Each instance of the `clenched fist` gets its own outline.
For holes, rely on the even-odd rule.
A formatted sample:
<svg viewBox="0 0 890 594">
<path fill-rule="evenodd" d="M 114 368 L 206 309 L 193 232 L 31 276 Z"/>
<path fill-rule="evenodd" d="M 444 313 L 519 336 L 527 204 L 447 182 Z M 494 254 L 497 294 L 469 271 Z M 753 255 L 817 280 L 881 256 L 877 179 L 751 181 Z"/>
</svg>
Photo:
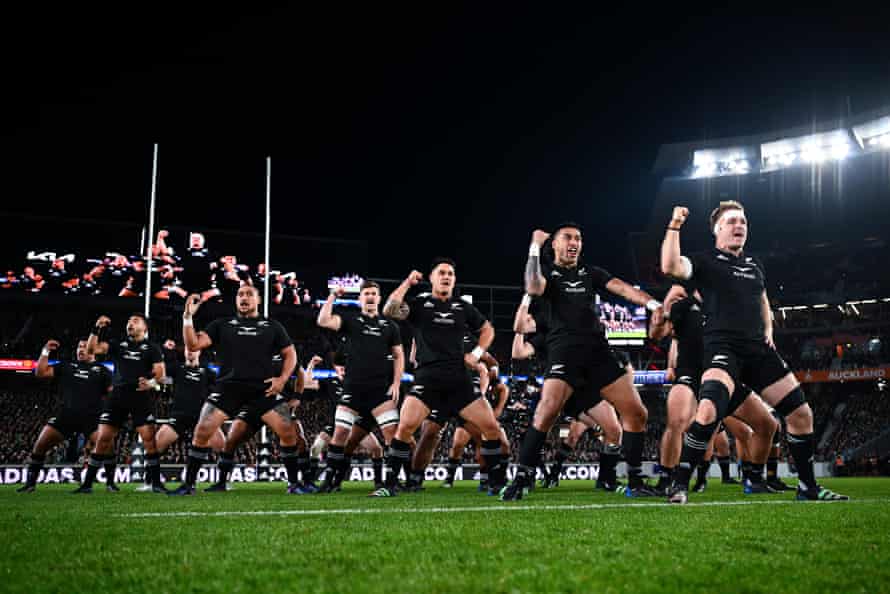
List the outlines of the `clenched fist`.
<svg viewBox="0 0 890 594">
<path fill-rule="evenodd" d="M 685 207 L 681 206 L 674 207 L 671 222 L 671 226 L 678 228 L 682 226 L 686 221 L 689 215 L 689 209 Z"/>
</svg>

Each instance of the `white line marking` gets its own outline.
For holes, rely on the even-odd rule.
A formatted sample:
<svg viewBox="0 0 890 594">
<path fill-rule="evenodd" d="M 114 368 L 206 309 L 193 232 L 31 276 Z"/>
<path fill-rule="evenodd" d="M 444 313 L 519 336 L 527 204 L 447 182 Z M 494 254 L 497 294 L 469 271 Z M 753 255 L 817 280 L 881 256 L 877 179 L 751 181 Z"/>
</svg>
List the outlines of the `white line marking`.
<svg viewBox="0 0 890 594">
<path fill-rule="evenodd" d="M 213 517 L 266 516 L 305 516 L 359 514 L 457 513 L 508 511 L 576 511 L 629 508 L 656 508 L 671 507 L 675 508 L 744 506 L 759 505 L 778 505 L 820 503 L 853 504 L 890 503 L 890 498 L 879 498 L 875 499 L 859 499 L 842 502 L 821 501 L 817 502 L 800 502 L 793 500 L 728 501 L 690 503 L 682 505 L 666 503 L 583 504 L 549 505 L 514 505 L 459 507 L 403 508 L 350 508 L 344 509 L 284 510 L 232 511 L 200 512 L 146 512 L 119 514 L 118 517 L 133 518 L 168 518 Z"/>
</svg>

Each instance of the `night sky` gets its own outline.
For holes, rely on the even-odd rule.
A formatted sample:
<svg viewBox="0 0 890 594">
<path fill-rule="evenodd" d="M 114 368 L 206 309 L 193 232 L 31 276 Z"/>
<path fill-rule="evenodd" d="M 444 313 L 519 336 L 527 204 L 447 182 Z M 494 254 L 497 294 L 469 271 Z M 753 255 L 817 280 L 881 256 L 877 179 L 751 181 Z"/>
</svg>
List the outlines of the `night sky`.
<svg viewBox="0 0 890 594">
<path fill-rule="evenodd" d="M 639 3 L 628 13 L 580 12 L 516 6 L 426 5 L 424 9 L 371 5 L 355 8 L 339 3 L 327 13 L 305 8 L 229 13 L 215 7 L 187 14 L 143 4 L 141 14 L 89 8 L 7 15 L 2 37 L 4 116 L 0 122 L 2 212 L 136 222 L 146 220 L 152 141 L 160 144 L 159 223 L 262 231 L 265 155 L 273 156 L 274 233 L 369 240 L 369 275 L 401 278 L 414 266 L 425 271 L 433 256 L 441 254 L 456 258 L 460 282 L 519 284 L 531 229 L 573 219 L 584 225 L 586 260 L 631 278 L 627 233 L 645 228 L 658 184 L 650 172 L 657 149 L 663 143 L 763 132 L 890 105 L 890 40 L 884 16 L 874 14 L 777 17 L 750 13 L 750 6 L 707 18 L 650 13 Z M 52 232 L 48 226 L 23 230 L 28 234 Z"/>
</svg>

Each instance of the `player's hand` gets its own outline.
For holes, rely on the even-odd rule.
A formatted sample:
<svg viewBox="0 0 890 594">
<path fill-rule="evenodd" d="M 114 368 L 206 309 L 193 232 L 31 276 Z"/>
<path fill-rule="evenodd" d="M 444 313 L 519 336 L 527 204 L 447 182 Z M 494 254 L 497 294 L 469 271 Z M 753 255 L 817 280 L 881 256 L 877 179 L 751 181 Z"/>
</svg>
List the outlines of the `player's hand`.
<svg viewBox="0 0 890 594">
<path fill-rule="evenodd" d="M 45 344 L 43 348 L 49 351 L 53 351 L 59 348 L 60 344 L 59 342 L 53 339 L 49 339 Z"/>
<path fill-rule="evenodd" d="M 336 298 L 340 298 L 344 296 L 346 292 L 344 288 L 341 286 L 336 286 L 331 292 L 331 294 L 335 296 Z"/>
<path fill-rule="evenodd" d="M 675 369 L 671 367 L 667 368 L 665 374 L 665 378 L 667 383 L 672 383 L 675 381 L 676 377 Z"/>
<path fill-rule="evenodd" d="M 266 390 L 264 394 L 268 397 L 274 396 L 281 393 L 285 386 L 286 380 L 282 379 L 279 377 L 275 377 L 271 378 L 268 378 L 263 382 L 270 385 Z"/>
<path fill-rule="evenodd" d="M 139 377 L 138 382 L 137 391 L 147 391 L 152 389 L 152 385 L 148 382 L 151 381 L 143 377 Z"/>
<path fill-rule="evenodd" d="M 311 358 L 310 363 L 310 367 L 314 367 L 318 365 L 323 362 L 323 358 L 317 355 L 315 355 Z"/>
<path fill-rule="evenodd" d="M 104 328 L 109 326 L 112 320 L 108 317 L 103 315 L 98 318 L 95 325 L 100 328 Z"/>
<path fill-rule="evenodd" d="M 388 391 L 388 395 L 389 395 L 392 401 L 397 403 L 400 395 L 400 382 L 396 380 L 390 387 Z"/>
<path fill-rule="evenodd" d="M 651 315 L 651 324 L 658 326 L 664 325 L 665 321 L 665 314 L 664 307 L 662 306 L 654 310 Z"/>
<path fill-rule="evenodd" d="M 160 230 L 158 234 L 159 239 L 165 239 L 169 236 L 169 232 L 166 230 Z"/>
<path fill-rule="evenodd" d="M 681 227 L 686 221 L 689 215 L 689 209 L 685 207 L 681 206 L 674 207 L 671 222 L 671 226 L 677 228 Z"/>
<path fill-rule="evenodd" d="M 776 350 L 776 346 L 775 345 L 772 331 L 770 330 L 765 333 L 765 342 L 770 349 Z"/>
<path fill-rule="evenodd" d="M 423 279 L 423 274 L 417 270 L 413 270 L 406 279 L 406 282 L 411 286 L 415 286 L 420 283 Z"/>
<path fill-rule="evenodd" d="M 539 246 L 543 246 L 545 242 L 550 238 L 550 234 L 542 230 L 538 229 L 533 231 L 532 238 L 532 243 L 533 243 Z"/>
<path fill-rule="evenodd" d="M 186 300 L 184 313 L 183 317 L 187 319 L 193 317 L 200 307 L 202 302 L 202 297 L 196 294 L 190 294 Z"/>
<path fill-rule="evenodd" d="M 468 369 L 472 371 L 476 371 L 479 364 L 479 360 L 474 356 L 472 352 L 464 354 L 464 358 L 465 364 Z"/>
</svg>

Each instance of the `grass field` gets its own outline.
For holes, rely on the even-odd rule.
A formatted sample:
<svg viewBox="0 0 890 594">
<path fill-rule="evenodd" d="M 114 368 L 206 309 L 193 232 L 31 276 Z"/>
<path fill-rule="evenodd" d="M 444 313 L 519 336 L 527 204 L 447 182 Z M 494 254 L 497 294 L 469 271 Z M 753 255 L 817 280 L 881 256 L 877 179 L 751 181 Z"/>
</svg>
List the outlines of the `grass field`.
<svg viewBox="0 0 890 594">
<path fill-rule="evenodd" d="M 890 591 L 890 479 L 832 479 L 824 484 L 854 498 L 850 503 L 793 503 L 791 494 L 745 497 L 738 488 L 713 483 L 687 507 L 670 507 L 657 500 L 630 500 L 620 495 L 592 491 L 591 481 L 564 481 L 557 490 L 537 490 L 521 502 L 508 504 L 476 492 L 474 483 L 464 482 L 451 491 L 429 482 L 425 492 L 388 499 L 368 499 L 369 483 L 350 483 L 344 492 L 332 495 L 286 496 L 283 483 L 238 485 L 229 493 L 176 498 L 134 492 L 131 484 L 115 495 L 99 489 L 91 496 L 70 496 L 71 486 L 41 486 L 36 494 L 18 495 L 12 486 L 0 487 L 0 530 L 4 536 L 4 553 L 0 558 L 0 591 L 7 592 L 506 592 L 830 592 L 837 593 Z"/>
</svg>

